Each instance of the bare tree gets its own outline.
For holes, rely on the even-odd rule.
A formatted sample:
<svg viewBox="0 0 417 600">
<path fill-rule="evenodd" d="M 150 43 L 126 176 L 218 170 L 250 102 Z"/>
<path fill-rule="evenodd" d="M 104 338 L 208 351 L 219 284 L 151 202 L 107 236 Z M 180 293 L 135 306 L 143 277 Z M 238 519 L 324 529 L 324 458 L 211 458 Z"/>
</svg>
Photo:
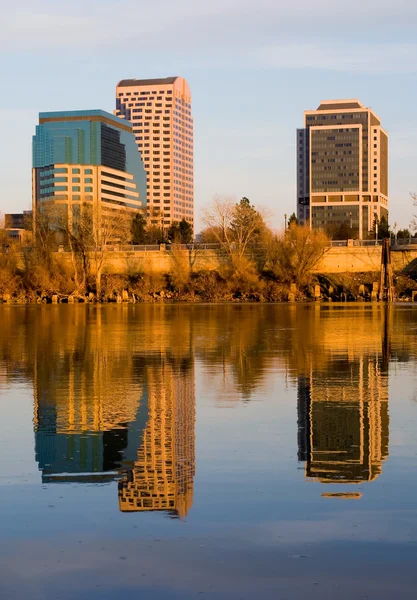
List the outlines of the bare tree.
<svg viewBox="0 0 417 600">
<path fill-rule="evenodd" d="M 11 294 L 15 292 L 19 287 L 18 268 L 18 253 L 15 242 L 10 238 L 8 233 L 3 224 L 0 228 L 0 295 Z"/>
<path fill-rule="evenodd" d="M 53 246 L 55 251 L 59 244 L 67 246 L 70 255 L 74 284 L 74 294 L 85 294 L 88 278 L 94 278 L 97 296 L 101 294 L 101 282 L 103 270 L 110 249 L 113 250 L 114 245 L 130 241 L 132 220 L 134 212 L 122 207 L 118 209 L 104 209 L 100 206 L 100 212 L 93 210 L 92 204 L 73 205 L 71 211 L 66 203 L 52 203 L 44 206 L 41 214 L 36 217 L 36 230 L 37 246 L 43 248 L 45 252 Z"/>
<path fill-rule="evenodd" d="M 276 238 L 273 250 L 273 255 L 274 271 L 281 281 L 292 282 L 302 285 L 306 284 L 310 278 L 313 271 L 329 247 L 329 240 L 324 232 L 311 230 L 307 227 L 297 225 L 293 222 L 288 229 Z"/>
<path fill-rule="evenodd" d="M 414 230 L 412 231 L 417 231 L 417 215 L 413 215 L 413 218 L 410 223 L 410 229 Z M 417 206 L 417 193 L 412 193 L 410 192 L 411 197 L 413 202 L 413 206 Z"/>
<path fill-rule="evenodd" d="M 56 228 L 51 204 L 47 205 L 37 209 L 34 220 L 35 226 L 33 240 L 21 246 L 24 263 L 23 281 L 26 288 L 42 294 L 55 294 L 68 295 L 74 291 L 73 274 L 68 272 L 68 268 L 56 259 L 56 252 L 59 241 L 58 237 L 59 233 Z"/>
<path fill-rule="evenodd" d="M 242 198 L 238 204 L 234 198 L 216 196 L 213 200 L 210 208 L 204 211 L 203 216 L 203 220 L 212 239 L 216 239 L 230 258 L 233 263 L 237 259 L 241 259 L 246 252 L 250 244 L 255 240 L 257 235 L 265 226 L 263 215 L 261 211 L 255 209 L 247 198 Z"/>
<path fill-rule="evenodd" d="M 77 210 L 73 212 L 69 210 L 70 207 L 65 203 L 60 204 L 56 203 L 48 203 L 44 208 L 43 212 L 47 220 L 47 225 L 53 233 L 57 244 L 67 246 L 70 254 L 71 263 L 74 282 L 74 294 L 76 295 L 85 293 L 88 278 L 90 271 L 90 266 L 89 247 L 91 243 L 92 213 L 92 207 L 87 204 L 81 206 L 77 206 Z M 38 223 L 35 230 L 38 231 Z"/>
<path fill-rule="evenodd" d="M 171 245 L 170 256 L 171 261 L 170 272 L 170 277 L 173 287 L 177 289 L 178 291 L 183 292 L 185 287 L 189 283 L 191 275 L 191 266 L 188 258 L 188 251 L 181 249 L 179 244 L 175 243 Z"/>
<path fill-rule="evenodd" d="M 131 227 L 133 214 L 125 209 L 105 213 L 100 216 L 97 223 L 92 223 L 90 228 L 91 258 L 94 265 L 96 289 L 96 294 L 100 296 L 101 290 L 101 281 L 103 268 L 108 255 L 109 249 L 116 244 L 122 244 L 127 242 L 130 238 Z"/>
</svg>

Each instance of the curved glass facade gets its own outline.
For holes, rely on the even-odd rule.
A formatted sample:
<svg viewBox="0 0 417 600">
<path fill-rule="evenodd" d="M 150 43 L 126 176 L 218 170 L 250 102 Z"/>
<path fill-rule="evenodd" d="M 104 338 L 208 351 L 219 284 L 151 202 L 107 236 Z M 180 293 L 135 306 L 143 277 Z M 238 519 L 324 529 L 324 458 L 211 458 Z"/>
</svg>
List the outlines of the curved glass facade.
<svg viewBox="0 0 417 600">
<path fill-rule="evenodd" d="M 67 200 L 71 202 L 99 200 L 110 204 L 146 210 L 146 174 L 130 123 L 101 110 L 90 111 L 75 111 L 40 113 L 36 133 L 33 137 L 34 207 L 39 200 L 50 199 Z"/>
</svg>

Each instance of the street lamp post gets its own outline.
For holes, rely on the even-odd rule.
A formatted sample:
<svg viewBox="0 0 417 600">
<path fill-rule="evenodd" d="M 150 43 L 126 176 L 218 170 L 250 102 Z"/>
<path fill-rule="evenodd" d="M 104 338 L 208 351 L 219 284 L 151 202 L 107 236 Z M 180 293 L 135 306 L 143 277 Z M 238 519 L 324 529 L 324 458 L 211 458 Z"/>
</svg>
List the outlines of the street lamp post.
<svg viewBox="0 0 417 600">
<path fill-rule="evenodd" d="M 374 213 L 375 223 L 375 245 L 378 245 L 378 221 L 377 212 Z"/>
<path fill-rule="evenodd" d="M 284 216 L 285 224 L 284 228 L 286 231 L 287 227 L 287 215 L 285 212 Z"/>
</svg>

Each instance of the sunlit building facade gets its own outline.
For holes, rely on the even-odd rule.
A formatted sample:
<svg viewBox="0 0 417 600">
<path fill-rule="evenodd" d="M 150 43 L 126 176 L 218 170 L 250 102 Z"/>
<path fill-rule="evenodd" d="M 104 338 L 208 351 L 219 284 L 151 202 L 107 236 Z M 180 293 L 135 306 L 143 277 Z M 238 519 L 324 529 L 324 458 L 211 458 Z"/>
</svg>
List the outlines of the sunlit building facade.
<svg viewBox="0 0 417 600">
<path fill-rule="evenodd" d="M 109 113 L 99 110 L 40 113 L 33 142 L 32 199 L 33 214 L 35 218 L 38 211 L 53 204 L 64 208 L 70 224 L 77 217 L 84 206 L 91 206 L 94 219 L 99 219 L 103 214 L 118 216 L 121 211 L 134 214 L 139 211 L 146 212 L 146 175 L 140 154 L 137 150 L 131 124 Z"/>
<path fill-rule="evenodd" d="M 317 109 L 304 112 L 304 127 L 297 130 L 297 217 L 300 223 L 309 225 L 314 229 L 322 229 L 332 236 L 346 235 L 360 239 L 366 239 L 373 228 L 375 221 L 380 221 L 382 217 L 388 218 L 388 136 L 376 114 L 357 100 L 323 100 Z"/>
<path fill-rule="evenodd" d="M 116 88 L 116 107 L 115 114 L 131 122 L 138 147 L 143 159 L 147 176 L 147 214 L 153 224 L 166 228 L 173 222 L 184 219 L 194 225 L 194 139 L 191 92 L 187 81 L 181 77 L 168 77 L 160 79 L 131 79 L 119 81 Z"/>
</svg>

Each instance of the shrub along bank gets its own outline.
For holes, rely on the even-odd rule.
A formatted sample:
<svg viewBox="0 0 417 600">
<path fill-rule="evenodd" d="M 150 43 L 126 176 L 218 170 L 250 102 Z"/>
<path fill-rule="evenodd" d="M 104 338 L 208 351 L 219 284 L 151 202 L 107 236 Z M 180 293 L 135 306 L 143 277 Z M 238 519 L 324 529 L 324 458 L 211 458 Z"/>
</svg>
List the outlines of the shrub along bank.
<svg viewBox="0 0 417 600">
<path fill-rule="evenodd" d="M 38 275 L 31 281 L 24 272 L 16 272 L 13 278 L 0 276 L 0 302 L 23 304 L 28 303 L 95 302 L 249 302 L 326 301 L 365 301 L 374 300 L 380 273 L 349 273 L 334 275 L 318 274 L 311 278 L 309 282 L 298 286 L 294 283 L 280 281 L 271 272 L 243 274 L 238 272 L 232 273 L 220 273 L 216 271 L 200 271 L 181 278 L 175 271 L 164 274 L 145 272 L 129 276 L 113 275 L 103 275 L 101 293 L 97 295 L 92 283 L 86 287 L 85 293 L 74 292 L 63 272 L 58 280 L 46 281 Z M 417 288 L 417 283 L 412 279 L 403 275 L 395 276 L 396 298 L 404 300 L 411 300 L 413 293 Z"/>
</svg>

